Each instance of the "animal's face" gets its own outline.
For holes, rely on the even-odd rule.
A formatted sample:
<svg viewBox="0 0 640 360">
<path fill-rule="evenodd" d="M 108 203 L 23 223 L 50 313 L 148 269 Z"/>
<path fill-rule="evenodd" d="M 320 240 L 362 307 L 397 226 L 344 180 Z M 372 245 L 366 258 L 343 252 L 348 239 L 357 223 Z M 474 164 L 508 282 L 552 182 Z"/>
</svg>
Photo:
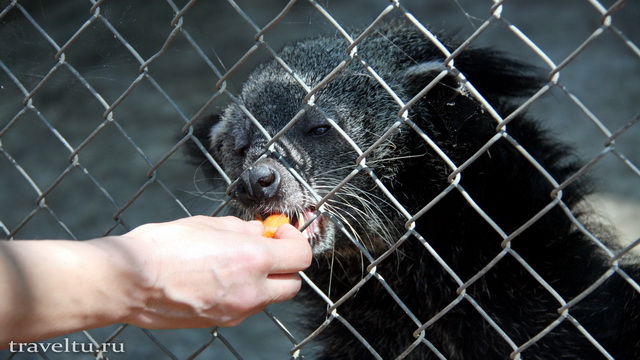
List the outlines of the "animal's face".
<svg viewBox="0 0 640 360">
<path fill-rule="evenodd" d="M 307 94 L 302 85 L 278 66 L 268 66 L 259 70 L 245 86 L 240 98 L 240 104 L 231 104 L 210 131 L 210 146 L 214 157 L 231 179 L 238 179 L 232 190 L 235 205 L 241 216 L 248 218 L 276 213 L 285 213 L 291 217 L 295 226 L 300 227 L 309 222 L 304 232 L 313 246 L 315 252 L 320 253 L 334 248 L 336 238 L 345 240 L 344 231 L 371 248 L 372 241 L 378 241 L 365 233 L 385 237 L 376 226 L 383 225 L 371 221 L 371 217 L 382 220 L 391 210 L 380 204 L 385 202 L 366 168 L 357 165 L 366 164 L 372 156 L 361 156 L 386 129 L 386 124 L 395 120 L 394 108 L 381 112 L 385 119 L 373 119 L 369 111 L 361 110 L 379 107 L 382 101 L 390 101 L 390 96 L 371 79 L 358 79 L 350 70 L 315 94 L 312 101 L 304 101 Z M 375 96 L 367 98 L 356 92 L 340 94 L 345 86 L 357 87 L 369 82 L 365 90 L 379 97 L 376 105 Z M 299 71 L 304 81 L 313 84 L 314 79 L 327 74 Z M 388 147 L 393 144 L 383 144 L 375 150 L 375 156 Z M 351 175 L 350 181 L 342 182 Z"/>
</svg>

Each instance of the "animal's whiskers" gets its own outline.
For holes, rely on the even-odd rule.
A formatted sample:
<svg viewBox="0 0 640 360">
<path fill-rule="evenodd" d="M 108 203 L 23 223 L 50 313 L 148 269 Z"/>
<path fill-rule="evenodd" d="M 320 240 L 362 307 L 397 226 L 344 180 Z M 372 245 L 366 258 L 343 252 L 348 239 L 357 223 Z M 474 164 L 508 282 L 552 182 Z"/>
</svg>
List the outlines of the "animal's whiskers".
<svg viewBox="0 0 640 360">
<path fill-rule="evenodd" d="M 350 229 L 360 242 L 364 244 L 370 249 L 380 248 L 381 243 L 390 246 L 396 237 L 392 230 L 393 219 L 388 215 L 395 211 L 392 207 L 390 203 L 380 196 L 369 191 L 364 190 L 353 184 L 346 183 L 337 191 L 333 197 L 327 201 L 327 209 L 342 220 Z M 323 177 L 315 181 L 315 187 L 321 193 L 331 193 L 340 182 L 338 178 Z M 361 237 L 364 233 L 366 238 Z"/>
</svg>

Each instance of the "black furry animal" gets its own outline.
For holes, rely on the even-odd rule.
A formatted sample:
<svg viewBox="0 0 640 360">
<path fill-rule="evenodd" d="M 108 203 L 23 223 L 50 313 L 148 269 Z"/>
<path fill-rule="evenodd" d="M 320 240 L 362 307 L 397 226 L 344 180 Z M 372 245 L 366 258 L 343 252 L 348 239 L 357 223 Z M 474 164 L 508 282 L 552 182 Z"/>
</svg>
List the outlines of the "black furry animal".
<svg viewBox="0 0 640 360">
<path fill-rule="evenodd" d="M 351 330 L 335 317 L 315 339 L 322 347 L 317 359 L 409 358 L 414 359 L 504 359 L 518 355 L 525 359 L 604 359 L 604 352 L 617 359 L 640 359 L 640 266 L 628 256 L 617 262 L 592 239 L 596 237 L 615 250 L 614 237 L 594 220 L 583 201 L 590 189 L 583 176 L 557 191 L 553 182 L 562 183 L 581 167 L 568 148 L 554 140 L 538 124 L 521 113 L 500 129 L 490 110 L 473 95 L 471 84 L 503 118 L 512 114 L 520 97 L 532 94 L 545 84 L 537 71 L 494 50 L 469 48 L 456 55 L 452 69 L 444 64 L 445 56 L 424 34 L 412 26 L 396 20 L 375 30 L 357 46 L 357 56 L 339 71 L 331 72 L 348 58 L 348 41 L 336 35 L 301 41 L 283 49 L 278 55 L 288 68 L 275 61 L 260 66 L 247 80 L 237 103 L 230 104 L 221 115 L 208 118 L 195 133 L 232 181 L 233 211 L 246 218 L 278 212 L 288 213 L 299 226 L 315 218 L 305 230 L 317 260 L 307 274 L 335 302 L 366 277 L 364 284 L 334 310 L 352 326 Z M 309 289 L 298 296 L 308 310 L 301 318 L 314 330 L 327 318 L 327 303 Z M 201 151 L 194 147 L 197 160 L 215 178 L 217 173 Z M 443 37 L 441 41 L 452 52 L 459 44 Z M 374 277 L 368 275 L 370 260 L 377 259 Z M 290 125 L 271 145 L 265 135 L 273 136 Z M 464 166 L 457 176 L 451 176 L 455 167 Z M 313 88 L 325 79 L 331 79 L 317 90 Z M 401 107 L 422 92 L 409 107 Z M 354 332 L 366 340 L 368 347 L 355 336 Z M 529 154 L 540 166 L 533 164 L 525 154 Z M 436 85 L 429 83 L 442 73 Z M 589 232 L 576 225 L 579 221 Z M 387 89 L 375 77 L 385 81 Z"/>
</svg>

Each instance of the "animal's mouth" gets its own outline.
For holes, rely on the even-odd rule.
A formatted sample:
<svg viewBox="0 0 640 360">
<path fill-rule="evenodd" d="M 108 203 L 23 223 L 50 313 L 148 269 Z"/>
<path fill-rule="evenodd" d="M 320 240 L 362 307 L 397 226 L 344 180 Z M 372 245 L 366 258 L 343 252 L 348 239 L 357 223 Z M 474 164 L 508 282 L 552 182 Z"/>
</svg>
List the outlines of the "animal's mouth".
<svg viewBox="0 0 640 360">
<path fill-rule="evenodd" d="M 284 214 L 288 216 L 290 221 L 290 224 L 299 229 L 312 246 L 318 243 L 322 235 L 322 231 L 324 220 L 322 215 L 317 214 L 316 208 L 314 206 L 310 206 L 301 211 L 297 210 L 291 210 L 275 211 L 268 213 L 264 213 L 257 215 L 257 218 L 263 219 L 274 214 Z"/>
</svg>

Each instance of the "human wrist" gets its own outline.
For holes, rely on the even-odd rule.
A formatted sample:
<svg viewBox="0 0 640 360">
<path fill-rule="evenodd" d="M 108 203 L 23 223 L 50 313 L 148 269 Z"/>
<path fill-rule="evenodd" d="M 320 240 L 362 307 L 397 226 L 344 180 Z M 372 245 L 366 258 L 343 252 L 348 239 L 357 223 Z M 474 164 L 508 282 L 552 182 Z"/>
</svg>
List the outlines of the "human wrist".
<svg viewBox="0 0 640 360">
<path fill-rule="evenodd" d="M 100 250 L 101 256 L 108 265 L 111 273 L 109 277 L 110 284 L 109 288 L 112 292 L 108 297 L 117 305 L 112 309 L 115 323 L 131 323 L 146 307 L 151 298 L 152 288 L 152 282 L 144 264 L 144 260 L 139 257 L 139 251 L 135 251 L 135 239 L 126 235 L 114 236 L 91 240 L 90 243 Z"/>
</svg>

